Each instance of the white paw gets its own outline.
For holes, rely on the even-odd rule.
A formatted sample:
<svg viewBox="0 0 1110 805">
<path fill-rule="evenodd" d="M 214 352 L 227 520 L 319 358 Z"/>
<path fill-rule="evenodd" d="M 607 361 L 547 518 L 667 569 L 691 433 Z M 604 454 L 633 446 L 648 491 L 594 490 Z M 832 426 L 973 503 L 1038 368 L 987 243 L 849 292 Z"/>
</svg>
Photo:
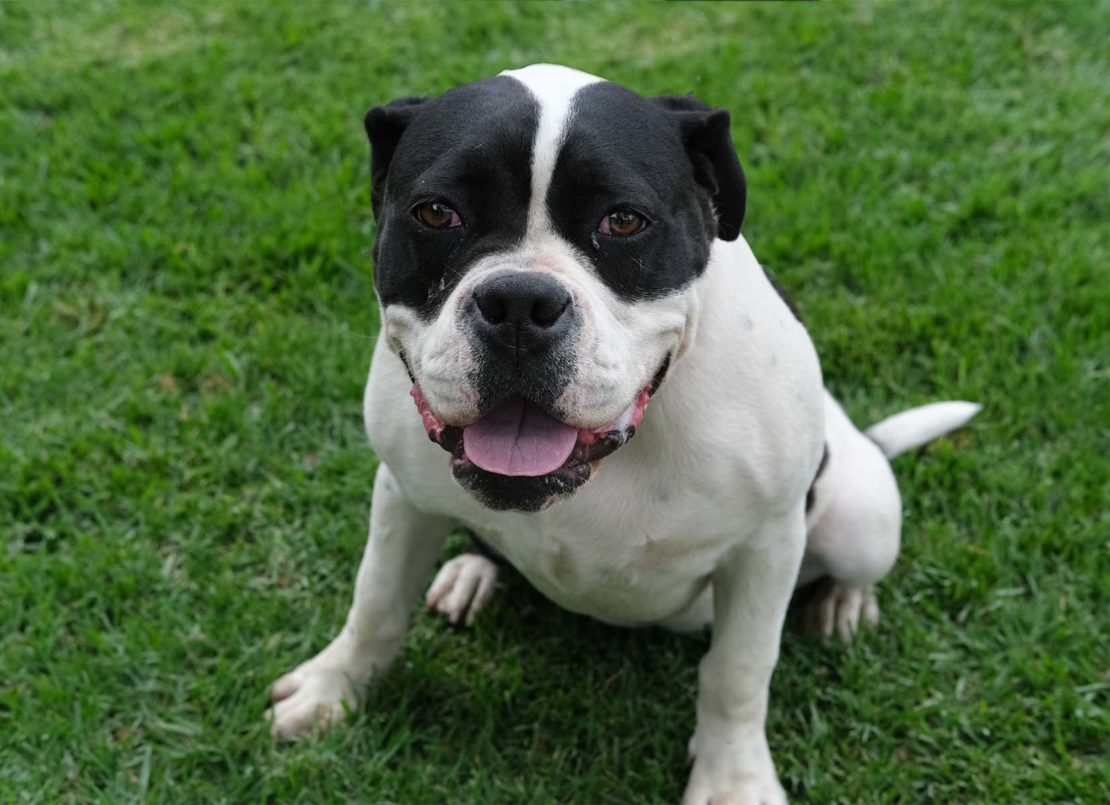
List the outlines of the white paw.
<svg viewBox="0 0 1110 805">
<path fill-rule="evenodd" d="M 497 565 L 485 556 L 473 553 L 464 553 L 451 559 L 441 567 L 426 595 L 426 601 L 428 608 L 442 615 L 454 624 L 472 625 L 477 614 L 488 605 L 493 596 L 498 570 Z"/>
<path fill-rule="evenodd" d="M 318 732 L 339 721 L 356 708 L 364 693 L 374 664 L 354 655 L 343 632 L 319 654 L 278 679 L 271 687 L 271 707 L 266 710 L 265 717 L 271 724 L 271 735 L 283 739 L 289 739 L 314 732 Z"/>
<path fill-rule="evenodd" d="M 879 623 L 879 609 L 874 591 L 870 586 L 856 586 L 830 579 L 821 587 L 807 605 L 805 616 L 805 628 L 807 633 L 824 641 L 829 640 L 836 633 L 844 644 L 850 644 L 862 623 L 873 626 Z"/>
<path fill-rule="evenodd" d="M 683 805 L 786 805 L 787 798 L 778 780 L 765 738 L 761 732 L 740 733 L 729 736 L 704 737 L 701 728 L 691 740 L 689 750 L 694 759 L 694 764 L 683 798 Z"/>
</svg>

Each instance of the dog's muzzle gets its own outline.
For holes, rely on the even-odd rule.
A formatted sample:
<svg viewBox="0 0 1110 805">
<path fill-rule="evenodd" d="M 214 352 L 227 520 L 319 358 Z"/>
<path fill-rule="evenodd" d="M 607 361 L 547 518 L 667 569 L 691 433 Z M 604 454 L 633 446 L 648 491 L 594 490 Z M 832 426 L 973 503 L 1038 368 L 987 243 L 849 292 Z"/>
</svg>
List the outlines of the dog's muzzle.
<svg viewBox="0 0 1110 805">
<path fill-rule="evenodd" d="M 541 510 L 584 484 L 596 470 L 599 462 L 630 440 L 643 419 L 648 402 L 663 380 L 671 361 L 668 355 L 652 379 L 613 423 L 597 429 L 576 428 L 559 420 L 537 403 L 524 397 L 512 396 L 500 401 L 474 422 L 461 427 L 447 425 L 431 410 L 418 384 L 414 383 L 411 393 L 430 439 L 451 454 L 452 470 L 457 480 L 487 507 L 499 509 Z"/>
<path fill-rule="evenodd" d="M 473 290 L 463 313 L 464 330 L 477 364 L 466 379 L 478 394 L 478 409 L 487 413 L 513 396 L 532 401 L 547 411 L 555 410 L 557 401 L 573 378 L 581 314 L 569 290 L 556 277 L 541 271 L 502 270 L 482 279 Z M 529 420 L 539 428 L 542 423 L 542 417 L 530 416 Z M 528 408 L 517 412 L 521 416 L 535 413 Z"/>
</svg>

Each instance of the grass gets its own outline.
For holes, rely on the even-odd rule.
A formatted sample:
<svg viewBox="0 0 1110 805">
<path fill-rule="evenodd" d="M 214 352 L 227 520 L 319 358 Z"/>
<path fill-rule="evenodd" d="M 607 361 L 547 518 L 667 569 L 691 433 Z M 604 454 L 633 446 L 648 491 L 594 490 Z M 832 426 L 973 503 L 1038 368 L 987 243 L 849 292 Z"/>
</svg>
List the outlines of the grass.
<svg viewBox="0 0 1110 805">
<path fill-rule="evenodd" d="M 786 789 L 799 801 L 1108 801 L 1110 525 L 1110 257 L 1108 4 L 658 5 L 7 1 L 0 8 L 0 801 L 675 801 L 681 792 L 701 643 L 662 633 L 617 631 L 555 609 L 515 579 L 470 633 L 418 615 L 404 656 L 348 727 L 294 746 L 273 746 L 261 718 L 269 682 L 326 643 L 343 620 L 363 539 L 374 461 L 360 431 L 360 393 L 377 324 L 368 253 L 373 236 L 361 115 L 371 103 L 444 88 L 534 60 L 564 61 L 651 93 L 691 91 L 734 112 L 733 132 L 750 180 L 747 239 L 797 297 L 822 356 L 828 382 L 860 424 L 929 399 L 970 398 L 986 405 L 971 429 L 896 463 L 907 510 L 903 557 L 881 591 L 884 625 L 848 650 L 820 647 L 789 631 L 774 684 L 769 734 Z"/>
</svg>

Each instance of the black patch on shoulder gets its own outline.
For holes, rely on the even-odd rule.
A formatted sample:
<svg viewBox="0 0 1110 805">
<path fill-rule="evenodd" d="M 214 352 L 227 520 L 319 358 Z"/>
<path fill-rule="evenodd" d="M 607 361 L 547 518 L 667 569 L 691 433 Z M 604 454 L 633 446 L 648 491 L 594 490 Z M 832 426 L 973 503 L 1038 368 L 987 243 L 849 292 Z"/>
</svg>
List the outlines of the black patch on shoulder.
<svg viewBox="0 0 1110 805">
<path fill-rule="evenodd" d="M 792 313 L 797 321 L 804 324 L 799 309 L 792 298 L 780 283 L 777 278 L 767 266 L 760 265 L 766 277 L 776 292 Z M 824 467 L 824 459 L 821 466 Z"/>
<path fill-rule="evenodd" d="M 395 303 L 414 308 L 427 320 L 434 317 L 468 268 L 485 255 L 509 249 L 524 237 L 530 196 L 532 147 L 539 118 L 539 106 L 526 88 L 513 78 L 497 76 L 450 90 L 441 96 L 414 104 L 408 98 L 403 104 L 403 124 L 388 125 L 390 106 L 372 110 L 366 117 L 374 155 L 375 184 L 385 184 L 376 210 L 378 234 L 374 249 L 375 285 L 383 306 Z M 439 198 L 460 214 L 463 226 L 436 231 L 421 224 L 412 213 L 416 206 Z M 377 155 L 389 158 L 384 165 Z"/>
<path fill-rule="evenodd" d="M 823 450 L 823 454 L 813 480 L 806 495 L 806 513 L 811 510 L 815 502 L 815 485 L 826 469 L 830 456 L 830 451 L 826 442 Z"/>
<path fill-rule="evenodd" d="M 618 85 L 604 82 L 586 86 L 576 95 L 573 117 L 569 121 L 546 200 L 549 213 L 559 233 L 592 261 L 600 278 L 621 298 L 629 301 L 663 296 L 686 285 L 703 272 L 717 228 L 710 191 L 698 182 L 695 169 L 683 140 L 681 124 L 673 111 Z M 637 234 L 624 238 L 597 232 L 602 217 L 623 205 L 648 218 L 649 225 Z"/>
</svg>

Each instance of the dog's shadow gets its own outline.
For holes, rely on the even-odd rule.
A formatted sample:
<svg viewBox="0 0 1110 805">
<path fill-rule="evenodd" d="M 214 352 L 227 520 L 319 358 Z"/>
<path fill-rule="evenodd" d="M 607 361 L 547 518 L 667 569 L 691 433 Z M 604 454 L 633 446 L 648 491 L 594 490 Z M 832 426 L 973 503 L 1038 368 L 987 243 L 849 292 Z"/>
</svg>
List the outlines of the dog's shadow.
<svg viewBox="0 0 1110 805">
<path fill-rule="evenodd" d="M 686 774 L 686 746 L 694 727 L 698 662 L 709 647 L 708 635 L 678 635 L 659 629 L 621 629 L 566 611 L 547 600 L 515 572 L 502 572 L 503 583 L 493 604 L 480 616 L 474 629 L 458 629 L 428 613 L 416 617 L 404 659 L 371 690 L 357 721 L 372 734 L 377 750 L 402 743 L 413 761 L 432 766 L 450 789 L 452 776 L 471 781 L 479 774 L 510 799 L 515 791 L 542 789 L 558 799 L 592 797 L 678 800 Z M 796 654 L 798 634 L 784 638 L 784 653 Z"/>
</svg>

